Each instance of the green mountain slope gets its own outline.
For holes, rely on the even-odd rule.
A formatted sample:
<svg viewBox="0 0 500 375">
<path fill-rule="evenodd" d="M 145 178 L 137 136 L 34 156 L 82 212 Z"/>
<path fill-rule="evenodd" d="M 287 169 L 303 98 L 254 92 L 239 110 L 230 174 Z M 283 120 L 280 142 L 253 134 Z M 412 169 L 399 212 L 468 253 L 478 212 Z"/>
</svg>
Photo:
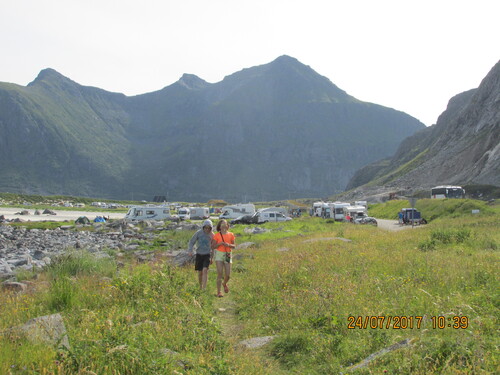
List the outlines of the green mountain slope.
<svg viewBox="0 0 500 375">
<path fill-rule="evenodd" d="M 288 56 L 281 56 L 273 62 L 237 72 L 214 84 L 210 84 L 193 75 L 184 75 L 179 81 L 156 92 L 130 97 L 80 85 L 50 69 L 43 70 L 35 81 L 25 87 L 0 82 L 0 190 L 27 193 L 88 195 L 129 199 L 149 199 L 154 195 L 168 195 L 170 199 L 203 201 L 217 196 L 231 201 L 280 199 L 290 197 L 321 196 L 341 191 L 356 170 L 369 162 L 388 156 L 394 152 L 401 140 L 425 127 L 419 121 L 401 112 L 355 99 L 309 67 Z"/>
</svg>

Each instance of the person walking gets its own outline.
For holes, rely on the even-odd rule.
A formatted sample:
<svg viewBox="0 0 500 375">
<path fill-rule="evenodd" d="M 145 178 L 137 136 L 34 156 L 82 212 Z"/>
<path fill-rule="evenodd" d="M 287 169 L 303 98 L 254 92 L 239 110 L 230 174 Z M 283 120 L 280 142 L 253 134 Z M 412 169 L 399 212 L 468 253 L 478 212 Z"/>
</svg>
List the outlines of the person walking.
<svg viewBox="0 0 500 375">
<path fill-rule="evenodd" d="M 194 256 L 193 249 L 196 242 L 197 244 L 195 263 L 195 270 L 198 271 L 198 276 L 200 289 L 205 289 L 207 284 L 208 276 L 208 270 L 209 266 L 213 261 L 213 250 L 214 242 L 213 225 L 211 220 L 208 219 L 203 222 L 203 228 L 194 233 L 188 244 L 188 251 L 191 256 Z"/>
<path fill-rule="evenodd" d="M 224 218 L 217 223 L 217 232 L 214 236 L 214 243 L 213 247 L 215 250 L 215 254 L 214 258 L 216 263 L 217 275 L 217 297 L 223 297 L 220 287 L 223 287 L 225 293 L 229 293 L 229 289 L 228 282 L 230 278 L 232 259 L 232 251 L 235 247 L 235 237 L 233 233 L 229 232 L 229 224 Z"/>
</svg>

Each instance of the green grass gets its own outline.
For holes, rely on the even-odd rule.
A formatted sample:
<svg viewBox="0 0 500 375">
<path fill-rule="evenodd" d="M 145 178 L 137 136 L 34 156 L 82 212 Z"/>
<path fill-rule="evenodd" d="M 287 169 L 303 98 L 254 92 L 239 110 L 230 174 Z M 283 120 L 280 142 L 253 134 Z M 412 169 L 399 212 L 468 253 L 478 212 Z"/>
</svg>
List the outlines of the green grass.
<svg viewBox="0 0 500 375">
<path fill-rule="evenodd" d="M 496 206 L 490 206 L 487 202 L 469 199 L 419 199 L 416 203 L 415 208 L 421 212 L 423 218 L 430 221 L 442 218 L 454 218 L 472 215 L 472 210 L 480 210 L 480 216 L 487 215 L 492 215 L 496 212 L 498 213 Z M 410 208 L 411 206 L 408 200 L 392 200 L 384 203 L 369 205 L 369 215 L 377 218 L 386 219 L 393 219 L 397 220 L 399 211 L 403 208 Z"/>
<path fill-rule="evenodd" d="M 97 259 L 83 252 L 74 252 L 58 259 L 32 282 L 28 293 L 15 294 L 0 290 L 0 330 L 21 324 L 33 317 L 60 312 L 67 327 L 71 350 L 58 351 L 0 333 L 0 373 L 44 374 L 174 374 L 313 374 L 346 373 L 348 368 L 374 353 L 404 339 L 411 339 L 411 345 L 382 356 L 355 373 L 447 374 L 496 373 L 498 365 L 498 320 L 500 303 L 498 270 L 500 231 L 498 207 L 479 206 L 487 211 L 480 215 L 469 215 L 466 202 L 451 202 L 465 214 L 459 216 L 446 210 L 448 202 L 429 201 L 429 207 L 442 214 L 427 226 L 395 232 L 307 217 L 285 223 L 268 223 L 262 226 L 272 231 L 257 235 L 246 234 L 240 225 L 231 228 L 237 235 L 237 242 L 256 241 L 257 248 L 235 251 L 243 256 L 234 262 L 230 294 L 221 300 L 215 297 L 215 274 L 211 266 L 208 290 L 200 292 L 192 266 L 177 268 L 161 261 L 140 265 L 130 258 L 121 269 L 113 259 Z M 146 248 L 159 253 L 168 249 L 186 248 L 193 231 L 162 231 Z M 233 344 L 247 338 L 275 335 L 277 339 L 257 351 L 243 350 Z M 467 317 L 468 328 L 433 328 L 433 317 Z M 384 328 L 349 328 L 350 318 L 385 317 Z M 397 329 L 391 324 L 386 328 L 388 316 L 413 317 L 413 328 Z M 220 316 L 220 307 L 230 311 L 231 320 Z M 390 202 L 382 209 L 392 208 L 398 202 Z M 419 328 L 415 317 L 422 317 Z"/>
</svg>

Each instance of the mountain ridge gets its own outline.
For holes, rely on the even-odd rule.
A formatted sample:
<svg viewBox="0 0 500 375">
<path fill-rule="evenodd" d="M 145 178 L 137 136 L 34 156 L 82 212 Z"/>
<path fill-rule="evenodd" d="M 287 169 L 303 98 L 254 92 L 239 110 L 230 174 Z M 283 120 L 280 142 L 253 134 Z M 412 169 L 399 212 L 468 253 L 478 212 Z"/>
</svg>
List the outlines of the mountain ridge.
<svg viewBox="0 0 500 375">
<path fill-rule="evenodd" d="M 407 114 L 375 104 L 362 102 L 350 96 L 311 68 L 288 56 L 281 56 L 270 63 L 241 70 L 216 83 L 209 83 L 193 74 L 184 74 L 178 81 L 159 90 L 134 96 L 129 96 L 79 84 L 51 69 L 44 69 L 31 84 L 13 89 L 0 82 L 0 134 L 10 149 L 0 148 L 0 190 L 45 194 L 56 194 L 149 199 L 155 195 L 165 195 L 177 200 L 206 201 L 211 198 L 220 197 L 230 201 L 282 199 L 289 197 L 322 196 L 342 189 L 355 170 L 373 160 L 393 153 L 403 138 L 426 126 Z"/>
</svg>

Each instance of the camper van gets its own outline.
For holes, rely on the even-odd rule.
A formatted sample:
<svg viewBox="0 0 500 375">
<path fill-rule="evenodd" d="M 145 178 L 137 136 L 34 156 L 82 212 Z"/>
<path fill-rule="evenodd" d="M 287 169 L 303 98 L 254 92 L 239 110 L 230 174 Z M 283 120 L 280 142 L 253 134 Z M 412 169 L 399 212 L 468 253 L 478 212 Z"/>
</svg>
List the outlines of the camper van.
<svg viewBox="0 0 500 375">
<path fill-rule="evenodd" d="M 329 204 L 332 209 L 332 214 L 334 215 L 334 219 L 337 221 L 341 221 L 345 219 L 344 213 L 343 209 L 350 206 L 350 203 L 342 202 L 336 202 Z"/>
<path fill-rule="evenodd" d="M 263 208 L 258 210 L 258 212 L 278 212 L 284 215 L 285 216 L 287 216 L 288 211 L 287 208 L 283 207 L 266 207 L 268 208 Z"/>
<path fill-rule="evenodd" d="M 286 216 L 282 213 L 281 212 L 269 211 L 263 211 L 257 213 L 258 219 L 257 221 L 260 225 L 260 223 L 273 222 L 280 222 L 293 220 L 291 218 Z"/>
<path fill-rule="evenodd" d="M 150 220 L 169 220 L 176 219 L 170 213 L 169 207 L 163 206 L 132 206 L 129 210 L 125 216 L 125 220 L 135 221 Z"/>
<path fill-rule="evenodd" d="M 251 204 L 240 204 L 224 206 L 221 210 L 222 214 L 218 217 L 221 219 L 234 219 L 239 217 L 243 215 L 251 215 L 255 213 L 256 212 L 255 207 L 254 205 L 250 203 Z"/>
<path fill-rule="evenodd" d="M 343 207 L 343 211 L 344 219 L 348 216 L 350 217 L 352 222 L 359 218 L 367 217 L 368 215 L 366 207 L 360 205 L 358 206 L 349 206 Z"/>
<path fill-rule="evenodd" d="M 190 213 L 190 209 L 186 207 L 182 207 L 177 210 L 177 213 L 180 220 L 190 220 L 191 218 Z"/>
<path fill-rule="evenodd" d="M 190 212 L 190 218 L 193 220 L 201 220 L 208 219 L 210 216 L 209 208 L 205 207 L 191 207 L 189 208 Z"/>
<path fill-rule="evenodd" d="M 318 202 L 314 202 L 312 207 L 310 211 L 310 216 L 321 216 L 322 207 L 323 207 L 325 203 L 321 201 L 316 201 Z"/>
</svg>

